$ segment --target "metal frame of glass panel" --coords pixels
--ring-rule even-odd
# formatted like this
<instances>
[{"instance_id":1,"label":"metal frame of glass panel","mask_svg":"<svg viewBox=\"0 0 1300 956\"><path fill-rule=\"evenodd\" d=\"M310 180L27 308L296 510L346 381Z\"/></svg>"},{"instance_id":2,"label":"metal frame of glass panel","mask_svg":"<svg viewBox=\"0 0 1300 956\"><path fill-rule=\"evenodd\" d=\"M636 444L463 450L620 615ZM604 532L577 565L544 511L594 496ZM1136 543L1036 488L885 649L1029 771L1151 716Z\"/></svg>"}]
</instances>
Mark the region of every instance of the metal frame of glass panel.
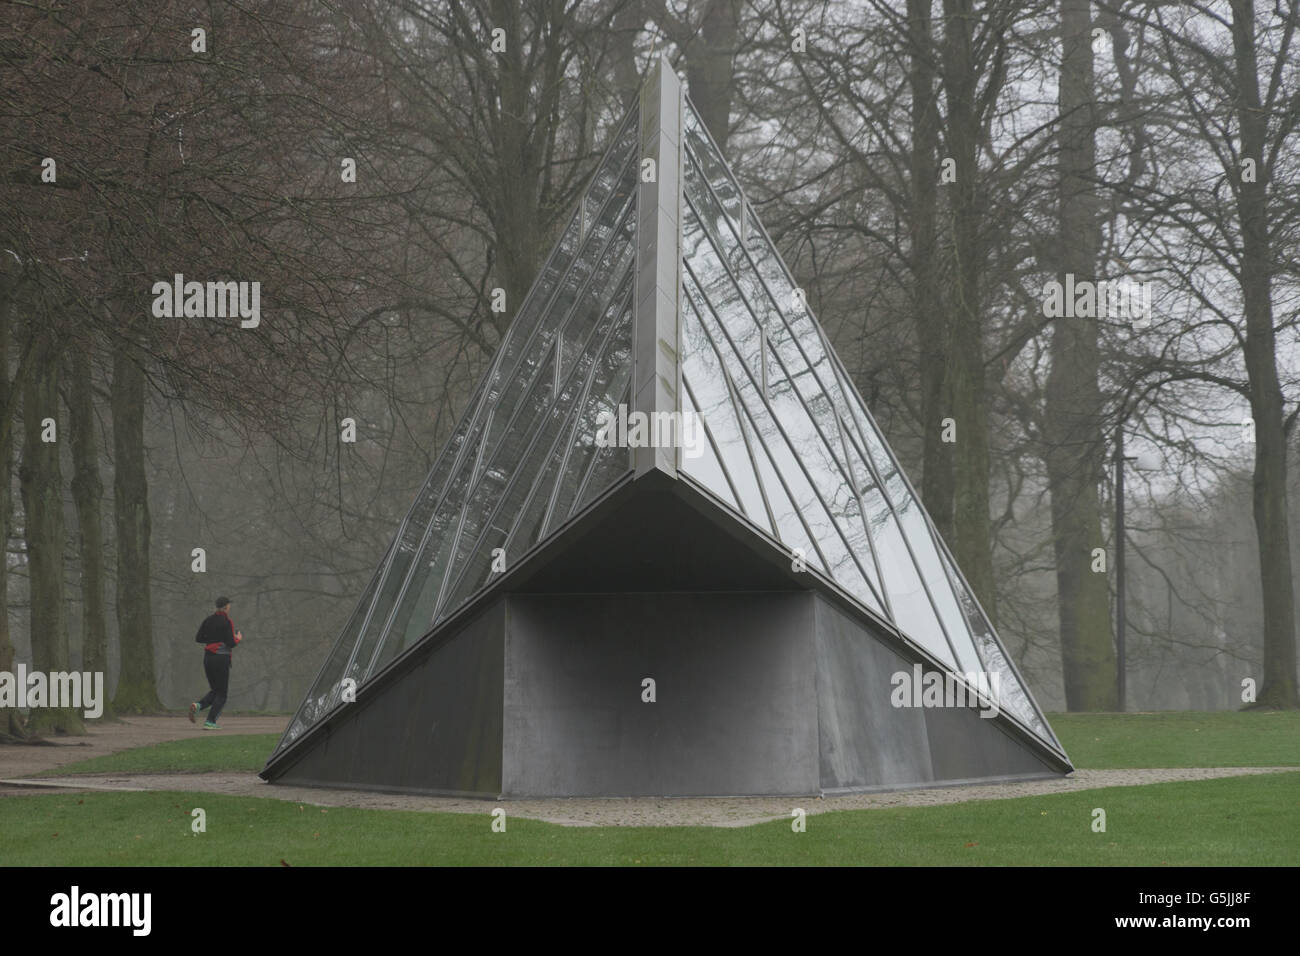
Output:
<instances>
[{"instance_id":1,"label":"metal frame of glass panel","mask_svg":"<svg viewBox=\"0 0 1300 956\"><path fill-rule=\"evenodd\" d=\"M739 300L758 324L760 331L760 370L762 381L760 391L771 414L777 415L772 406L771 387L769 363L774 360L785 379L793 384L792 396L803 406L809 422L817 433L827 457L840 471L842 477L853 489L861 504L859 490L846 462L839 461L829 437L800 394L795 384L797 380L771 341L770 330L758 318L758 312L748 295L737 280L728 258L718 246L708 227L704 225L703 234L712 245L715 257L730 275ZM786 321L777 298L757 268L748 249L737 233L737 250L744 258L790 339L795 345L817 384L829 398L812 362L808 357L798 337ZM804 466L804 471L849 551L853 554L862 574L875 593L874 581L878 582L883 591L885 579L880 567L874 546L871 542L870 532L865 523L865 514L860 509L860 516L864 526L864 535L869 545L875 573L875 581L861 561L857 561L855 549L845 536L843 528L836 519L836 511L832 509L823 491L814 480L810 471ZM704 171L693 152L688 149L689 161L695 162L694 170L700 184L712 193L712 187L704 175ZM697 220L703 225L707 222L706 217L688 198L688 203ZM720 327L731 338L715 307L710 303ZM708 296L692 269L692 276L697 279L696 284L704 298L708 301ZM793 457L803 465L801 456L794 453ZM721 210L725 211L720 199L715 196ZM790 438L786 435L787 442L794 451ZM732 340L733 349L740 355Z\"/></svg>"},{"instance_id":2,"label":"metal frame of glass panel","mask_svg":"<svg viewBox=\"0 0 1300 956\"><path fill-rule=\"evenodd\" d=\"M832 527L857 567L863 579L879 600L874 581L884 582L878 567L873 568L874 575L863 566L835 516L836 512L827 501L822 490L805 463L802 456L796 452L794 441L772 406L770 397L764 394L762 387L754 376L754 372L743 359L743 354L719 312L720 306L713 302L691 263L684 260L684 268L702 301L707 305L710 313L739 363L745 370L747 376L758 392L764 408L779 431L789 451L789 457L798 467L825 513ZM703 234L714 252L714 257L723 267L741 304L747 309L751 319L758 324L756 315L730 269L726 265L725 259L708 234L708 230L704 227ZM816 535L807 527L809 536L821 555L826 572L833 577L833 563L828 560ZM721 353L715 336L696 309L702 330L721 361ZM848 475L843 473L843 466L835 458L833 450L818 429L817 434L822 441L827 457L839 467L846 482L853 485ZM781 475L781 470L769 447L760 434L758 436L774 466L777 466L777 473ZM786 493L798 508L797 500L786 485ZM692 214L702 222L700 214L691 206ZM817 427L815 418L808 413L809 422ZM791 392L795 401L802 404L797 393ZM782 364L782 369L789 379L789 374ZM761 323L758 327L761 338L762 330ZM874 549L870 556L875 560ZM805 517L800 511L801 521ZM756 434L759 431L755 422ZM768 356L774 357L774 352ZM689 475L689 468L685 473Z\"/></svg>"},{"instance_id":3,"label":"metal frame of glass panel","mask_svg":"<svg viewBox=\"0 0 1300 956\"><path fill-rule=\"evenodd\" d=\"M630 269L613 294L601 307L600 312L604 316L616 302L622 302L609 324L609 328L601 336L599 324L594 327L584 349L584 354L600 339L599 346L592 351L592 365L574 399L572 406L578 413L571 432L559 431L544 456L530 455L545 433L544 427L535 429L522 457L526 459L532 458L544 467L555 450L563 445L571 450L579 426L582 412L590 398L590 388L600 361L605 355L615 335L624 325L625 309L630 308L632 275ZM471 554L481 553L493 523L518 483L525 474L536 479L537 473L517 468L502 490L496 505L485 520L483 529L470 550ZM439 607L430 627L454 609L446 603L457 591L470 566L466 563L444 597L440 598ZM562 430L568 419L570 409L556 399L543 408L539 417L560 412L558 428ZM522 517L522 507L507 530L504 539L508 541ZM570 384L581 367L581 361L573 367L562 389ZM464 601L471 599L476 590L464 596Z\"/></svg>"}]
</instances>

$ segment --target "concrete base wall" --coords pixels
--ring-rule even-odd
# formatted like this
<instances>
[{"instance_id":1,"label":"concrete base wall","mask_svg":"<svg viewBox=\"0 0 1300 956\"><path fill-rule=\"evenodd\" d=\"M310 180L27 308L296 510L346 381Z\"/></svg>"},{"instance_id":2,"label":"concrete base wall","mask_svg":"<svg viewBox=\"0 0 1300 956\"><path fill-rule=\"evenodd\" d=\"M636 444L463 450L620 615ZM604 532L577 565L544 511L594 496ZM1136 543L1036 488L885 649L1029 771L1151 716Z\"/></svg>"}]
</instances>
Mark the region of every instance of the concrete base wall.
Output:
<instances>
[{"instance_id":1,"label":"concrete base wall","mask_svg":"<svg viewBox=\"0 0 1300 956\"><path fill-rule=\"evenodd\" d=\"M967 708L893 708L891 675L912 670L912 659L813 591L506 595L446 639L346 707L274 782L428 793L468 793L488 797L797 795L829 791L886 789L981 779L1024 778L1058 773L1011 731ZM654 680L654 702L644 700L646 678Z\"/></svg>"},{"instance_id":2,"label":"concrete base wall","mask_svg":"<svg viewBox=\"0 0 1300 956\"><path fill-rule=\"evenodd\" d=\"M818 746L812 599L806 592L510 596L507 602L503 792L510 796L722 795L808 793L818 791ZM643 702L643 679L654 679L655 702Z\"/></svg>"},{"instance_id":3,"label":"concrete base wall","mask_svg":"<svg viewBox=\"0 0 1300 956\"><path fill-rule=\"evenodd\" d=\"M501 784L501 710L505 607L501 599L382 687L363 687L355 703L347 704L305 755L272 780L277 783L401 792L498 795Z\"/></svg>"},{"instance_id":4,"label":"concrete base wall","mask_svg":"<svg viewBox=\"0 0 1300 956\"><path fill-rule=\"evenodd\" d=\"M976 708L895 708L890 701L895 672L911 673L914 662L822 598L815 599L821 786L824 791L890 789L913 785L963 782L974 779L1019 778L1060 775L994 720L981 716Z\"/></svg>"}]
</instances>

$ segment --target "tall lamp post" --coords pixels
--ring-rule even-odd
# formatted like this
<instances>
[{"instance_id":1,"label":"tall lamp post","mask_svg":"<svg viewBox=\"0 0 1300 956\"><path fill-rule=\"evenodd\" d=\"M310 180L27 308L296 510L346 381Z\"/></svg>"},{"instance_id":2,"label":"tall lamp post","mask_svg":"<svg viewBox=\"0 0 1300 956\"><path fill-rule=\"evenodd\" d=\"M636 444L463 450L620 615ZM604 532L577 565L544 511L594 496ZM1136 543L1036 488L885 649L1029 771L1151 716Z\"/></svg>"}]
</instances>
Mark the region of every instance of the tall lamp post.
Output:
<instances>
[{"instance_id":1,"label":"tall lamp post","mask_svg":"<svg viewBox=\"0 0 1300 956\"><path fill-rule=\"evenodd\" d=\"M1126 711L1126 665L1125 560L1124 479L1125 464L1123 426L1117 427L1114 458L1115 518L1116 556L1115 560L1116 578L1116 654L1118 711L1122 713Z\"/></svg>"},{"instance_id":2,"label":"tall lamp post","mask_svg":"<svg viewBox=\"0 0 1300 956\"><path fill-rule=\"evenodd\" d=\"M1152 466L1147 456L1126 456L1124 452L1123 421L1116 429L1114 461L1116 556L1115 560L1116 580L1116 645L1117 699L1118 709L1121 713L1126 711L1126 615L1125 552L1125 487L1124 483L1125 463L1132 462L1141 470L1151 470Z\"/></svg>"}]
</instances>

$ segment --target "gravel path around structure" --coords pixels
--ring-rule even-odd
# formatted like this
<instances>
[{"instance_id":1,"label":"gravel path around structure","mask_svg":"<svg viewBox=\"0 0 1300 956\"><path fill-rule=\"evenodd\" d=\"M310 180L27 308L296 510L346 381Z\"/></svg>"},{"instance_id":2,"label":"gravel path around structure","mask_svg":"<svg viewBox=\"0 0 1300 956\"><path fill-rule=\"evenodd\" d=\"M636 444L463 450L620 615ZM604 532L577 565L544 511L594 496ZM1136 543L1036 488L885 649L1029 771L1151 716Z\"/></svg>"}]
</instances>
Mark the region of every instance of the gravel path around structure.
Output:
<instances>
[{"instance_id":1,"label":"gravel path around structure","mask_svg":"<svg viewBox=\"0 0 1300 956\"><path fill-rule=\"evenodd\" d=\"M318 806L488 814L499 805L510 815L575 826L695 826L740 827L775 819L788 819L793 808L803 808L809 815L828 811L940 805L975 800L1004 799L1112 787L1298 771L1296 767L1250 768L1210 768L1079 770L1065 778L822 797L664 798L544 799L492 801L269 785L253 774L233 773L164 774L90 774L33 781L43 786L20 789L24 793L109 790L116 791L170 790L277 799ZM9 779L0 784L10 795L18 791Z\"/></svg>"}]
</instances>

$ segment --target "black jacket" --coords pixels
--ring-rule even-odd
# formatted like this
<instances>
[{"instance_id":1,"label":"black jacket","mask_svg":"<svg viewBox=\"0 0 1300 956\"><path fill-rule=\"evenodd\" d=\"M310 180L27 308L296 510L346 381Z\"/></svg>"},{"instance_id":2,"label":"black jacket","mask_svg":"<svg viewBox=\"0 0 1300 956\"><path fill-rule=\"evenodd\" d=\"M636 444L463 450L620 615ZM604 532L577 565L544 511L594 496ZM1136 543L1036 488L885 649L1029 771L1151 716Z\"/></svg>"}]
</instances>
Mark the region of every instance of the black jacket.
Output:
<instances>
[{"instance_id":1,"label":"black jacket","mask_svg":"<svg viewBox=\"0 0 1300 956\"><path fill-rule=\"evenodd\" d=\"M230 655L236 643L235 636L235 629L233 623L225 613L217 611L203 621L196 635L196 642L205 645L205 649L212 653L223 655Z\"/></svg>"}]
</instances>

